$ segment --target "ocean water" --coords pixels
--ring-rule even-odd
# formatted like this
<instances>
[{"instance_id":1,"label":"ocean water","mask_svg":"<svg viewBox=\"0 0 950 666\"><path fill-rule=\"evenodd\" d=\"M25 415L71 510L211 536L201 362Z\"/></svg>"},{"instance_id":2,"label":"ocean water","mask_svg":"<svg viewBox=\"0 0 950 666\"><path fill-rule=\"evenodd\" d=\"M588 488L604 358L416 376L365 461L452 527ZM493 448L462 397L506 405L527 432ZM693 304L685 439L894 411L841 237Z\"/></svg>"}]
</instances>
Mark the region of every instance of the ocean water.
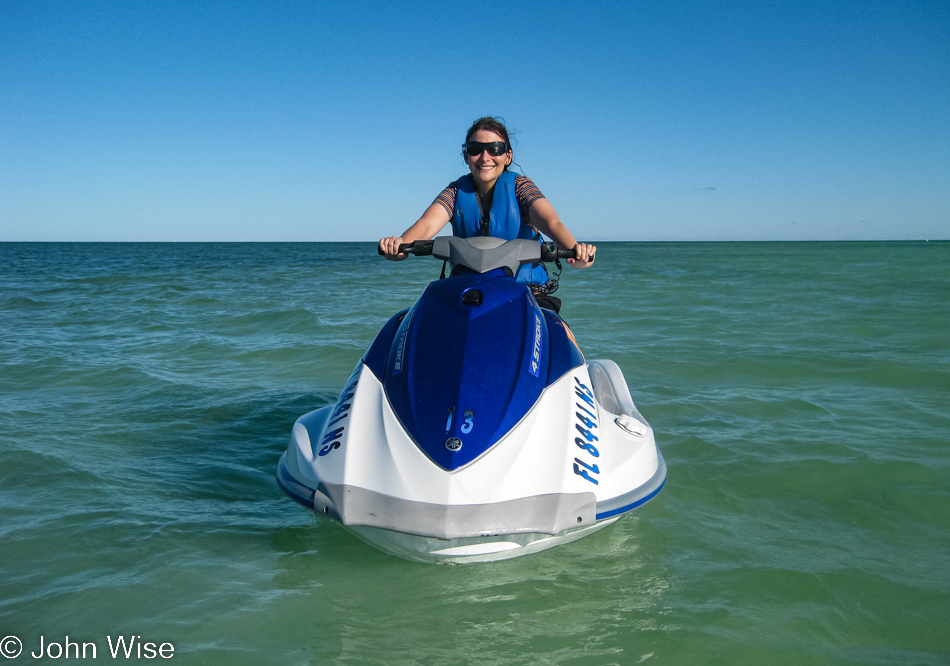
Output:
<instances>
[{"instance_id":1,"label":"ocean water","mask_svg":"<svg viewBox=\"0 0 950 666\"><path fill-rule=\"evenodd\" d=\"M296 416L333 401L363 349L392 312L409 306L441 266L431 259L383 262L371 244L0 244L0 637L5 655L24 649L12 663L84 662L78 646L88 642L106 662L117 639L173 645L176 664L949 664L950 646L950 243L603 243L594 269L563 271L563 312L587 357L616 360L669 465L668 484L655 500L591 537L535 555L495 564L440 566L411 563L378 552L284 497L273 476Z\"/></svg>"}]
</instances>

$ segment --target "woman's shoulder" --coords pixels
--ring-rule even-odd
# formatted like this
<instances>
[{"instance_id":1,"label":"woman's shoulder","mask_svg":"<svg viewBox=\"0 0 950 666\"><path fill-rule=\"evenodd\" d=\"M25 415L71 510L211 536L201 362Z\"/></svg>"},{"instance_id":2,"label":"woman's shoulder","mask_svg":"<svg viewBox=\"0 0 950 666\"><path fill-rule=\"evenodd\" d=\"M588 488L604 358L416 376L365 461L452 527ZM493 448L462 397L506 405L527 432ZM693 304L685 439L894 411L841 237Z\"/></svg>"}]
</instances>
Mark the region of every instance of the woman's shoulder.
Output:
<instances>
[{"instance_id":1,"label":"woman's shoulder","mask_svg":"<svg viewBox=\"0 0 950 666\"><path fill-rule=\"evenodd\" d=\"M528 207L538 199L545 198L537 186L529 177L520 174L516 177L514 186L515 192L519 200Z\"/></svg>"},{"instance_id":2,"label":"woman's shoulder","mask_svg":"<svg viewBox=\"0 0 950 666\"><path fill-rule=\"evenodd\" d=\"M451 217L453 213L458 190L458 181L453 181L438 195L433 203L438 203L448 212Z\"/></svg>"}]
</instances>

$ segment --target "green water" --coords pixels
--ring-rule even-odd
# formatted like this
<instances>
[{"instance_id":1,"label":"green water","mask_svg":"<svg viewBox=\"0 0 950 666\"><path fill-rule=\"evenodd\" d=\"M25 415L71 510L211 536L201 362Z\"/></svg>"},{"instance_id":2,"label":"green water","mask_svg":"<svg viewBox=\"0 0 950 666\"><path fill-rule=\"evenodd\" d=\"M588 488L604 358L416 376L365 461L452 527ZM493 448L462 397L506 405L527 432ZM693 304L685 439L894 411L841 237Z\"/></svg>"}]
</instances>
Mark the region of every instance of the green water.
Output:
<instances>
[{"instance_id":1,"label":"green water","mask_svg":"<svg viewBox=\"0 0 950 666\"><path fill-rule=\"evenodd\" d=\"M851 664L949 664L950 644L950 243L605 243L592 270L563 272L563 311L588 359L613 358L624 371L637 406L652 425L669 467L669 481L659 497L614 525L575 543L504 563L453 567L415 564L380 553L285 498L273 477L296 416L333 401L361 352L391 313L408 306L440 268L434 260L382 261L371 244L0 244L0 636L18 637L24 652L8 663L60 663L30 657L43 643L95 643L99 660L112 661L108 641L121 635L174 646L174 661L187 664Z\"/></svg>"}]
</instances>

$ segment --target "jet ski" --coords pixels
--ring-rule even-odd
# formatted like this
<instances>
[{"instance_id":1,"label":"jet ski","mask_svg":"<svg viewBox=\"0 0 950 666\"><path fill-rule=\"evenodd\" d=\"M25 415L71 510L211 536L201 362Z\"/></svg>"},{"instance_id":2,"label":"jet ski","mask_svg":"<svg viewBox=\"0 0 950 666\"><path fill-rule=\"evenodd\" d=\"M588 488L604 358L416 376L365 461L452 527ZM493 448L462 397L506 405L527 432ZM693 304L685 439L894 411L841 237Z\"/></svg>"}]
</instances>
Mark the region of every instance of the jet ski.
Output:
<instances>
[{"instance_id":1,"label":"jet ski","mask_svg":"<svg viewBox=\"0 0 950 666\"><path fill-rule=\"evenodd\" d=\"M650 426L635 406L620 368L610 360L585 360L569 326L554 311L540 307L527 286L513 279L521 265L556 261L574 252L524 239L440 237L403 245L400 252L437 257L451 265L450 276L430 283L412 307L393 316L366 349L334 404L303 415L294 424L290 441L278 464L277 483L286 494L321 517L336 521L361 539L387 553L420 562L463 563L502 560L536 552L583 537L610 524L655 497L666 483L666 467Z\"/></svg>"}]
</instances>

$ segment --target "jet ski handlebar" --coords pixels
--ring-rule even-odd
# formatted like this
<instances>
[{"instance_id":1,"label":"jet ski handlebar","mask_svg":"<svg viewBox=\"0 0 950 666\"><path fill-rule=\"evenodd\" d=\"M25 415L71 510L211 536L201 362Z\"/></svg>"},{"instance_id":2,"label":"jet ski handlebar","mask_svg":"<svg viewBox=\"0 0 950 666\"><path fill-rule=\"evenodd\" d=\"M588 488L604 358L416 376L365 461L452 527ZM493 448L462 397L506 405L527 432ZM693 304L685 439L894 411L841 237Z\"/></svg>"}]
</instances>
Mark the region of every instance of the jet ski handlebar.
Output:
<instances>
[{"instance_id":1,"label":"jet ski handlebar","mask_svg":"<svg viewBox=\"0 0 950 666\"><path fill-rule=\"evenodd\" d=\"M545 263L549 263L562 259L575 259L577 255L576 251L572 248L568 250L558 247L556 243L542 243L540 260ZM410 243L404 243L399 246L399 254L413 254L419 257L423 257L430 256L433 252L433 247L438 239L428 240L414 241ZM380 256L384 256L385 253L377 246L376 251ZM495 249L486 247L481 249ZM449 257L440 257L441 260ZM473 245L473 243L467 243Z\"/></svg>"},{"instance_id":2,"label":"jet ski handlebar","mask_svg":"<svg viewBox=\"0 0 950 666\"><path fill-rule=\"evenodd\" d=\"M557 262L561 258L576 258L574 249L564 250L557 247L555 243L542 244L533 239L518 239L507 241L498 238L481 236L468 238L449 236L441 236L431 240L421 240L399 245L399 252L419 256L430 255L448 262L453 267L462 266L476 273L485 273L498 268L505 268L510 275L517 274L519 267L524 264L537 265L543 262ZM378 248L379 255L384 253Z\"/></svg>"}]
</instances>

